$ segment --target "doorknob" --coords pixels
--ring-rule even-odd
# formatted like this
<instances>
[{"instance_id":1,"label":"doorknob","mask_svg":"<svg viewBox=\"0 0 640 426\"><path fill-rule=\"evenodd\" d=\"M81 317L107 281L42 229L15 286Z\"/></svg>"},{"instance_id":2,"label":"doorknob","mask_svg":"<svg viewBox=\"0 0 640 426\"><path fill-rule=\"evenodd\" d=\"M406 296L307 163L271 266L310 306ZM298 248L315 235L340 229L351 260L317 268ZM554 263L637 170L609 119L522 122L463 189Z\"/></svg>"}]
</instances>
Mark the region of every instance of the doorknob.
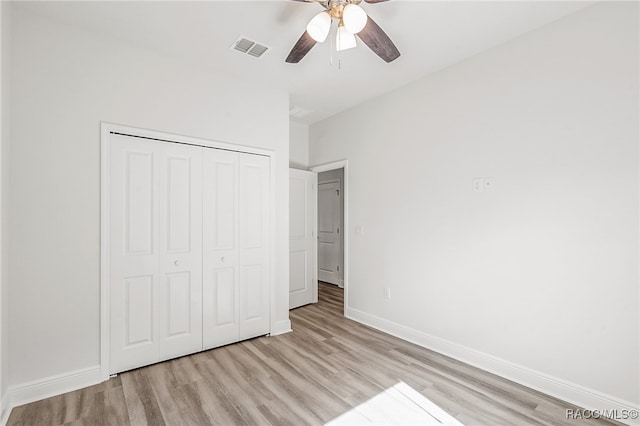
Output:
<instances>
[{"instance_id":1,"label":"doorknob","mask_svg":"<svg viewBox=\"0 0 640 426\"><path fill-rule=\"evenodd\" d=\"M180 264L179 260L175 260L174 263L175 266L179 266Z\"/></svg>"},{"instance_id":2,"label":"doorknob","mask_svg":"<svg viewBox=\"0 0 640 426\"><path fill-rule=\"evenodd\" d=\"M225 259L223 255L221 258L222 263L223 261L224 263L224 259Z\"/></svg>"}]
</instances>

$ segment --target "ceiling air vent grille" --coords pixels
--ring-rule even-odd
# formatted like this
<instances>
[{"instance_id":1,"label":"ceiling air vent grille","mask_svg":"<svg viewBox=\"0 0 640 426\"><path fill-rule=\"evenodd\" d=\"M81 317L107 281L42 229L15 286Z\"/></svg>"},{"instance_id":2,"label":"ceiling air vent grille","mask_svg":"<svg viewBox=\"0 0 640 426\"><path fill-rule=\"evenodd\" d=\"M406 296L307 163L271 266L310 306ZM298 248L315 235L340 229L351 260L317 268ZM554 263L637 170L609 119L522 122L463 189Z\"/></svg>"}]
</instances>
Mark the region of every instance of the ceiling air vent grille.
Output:
<instances>
[{"instance_id":1,"label":"ceiling air vent grille","mask_svg":"<svg viewBox=\"0 0 640 426\"><path fill-rule=\"evenodd\" d=\"M251 56L258 58L262 57L269 49L269 47L256 43L256 42L243 37L239 37L232 45L232 49Z\"/></svg>"}]
</instances>

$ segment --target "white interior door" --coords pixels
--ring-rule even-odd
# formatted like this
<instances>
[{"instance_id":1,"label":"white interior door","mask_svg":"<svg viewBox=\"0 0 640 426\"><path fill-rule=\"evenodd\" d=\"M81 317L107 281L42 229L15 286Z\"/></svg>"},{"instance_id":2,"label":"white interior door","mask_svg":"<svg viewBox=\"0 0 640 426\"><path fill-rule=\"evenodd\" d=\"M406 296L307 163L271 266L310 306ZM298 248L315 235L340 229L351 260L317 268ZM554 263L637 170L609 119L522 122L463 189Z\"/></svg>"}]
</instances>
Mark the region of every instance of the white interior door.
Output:
<instances>
[{"instance_id":1,"label":"white interior door","mask_svg":"<svg viewBox=\"0 0 640 426\"><path fill-rule=\"evenodd\" d=\"M117 135L112 135L110 142L110 245L111 277L110 288L111 372L119 372L202 349L201 278L201 192L200 188L201 148L191 147Z\"/></svg>"},{"instance_id":2,"label":"white interior door","mask_svg":"<svg viewBox=\"0 0 640 426\"><path fill-rule=\"evenodd\" d=\"M319 280L338 285L340 280L340 238L341 226L340 203L340 181L324 183L318 185L318 272Z\"/></svg>"},{"instance_id":3,"label":"white interior door","mask_svg":"<svg viewBox=\"0 0 640 426\"><path fill-rule=\"evenodd\" d=\"M317 225L317 173L294 169L290 169L289 189L290 195L289 199L290 211L289 217L290 229L290 242L289 249L290 253L289 272L290 283L289 302L290 309L304 305L317 302L317 284L316 249L317 241L315 229Z\"/></svg>"}]
</instances>

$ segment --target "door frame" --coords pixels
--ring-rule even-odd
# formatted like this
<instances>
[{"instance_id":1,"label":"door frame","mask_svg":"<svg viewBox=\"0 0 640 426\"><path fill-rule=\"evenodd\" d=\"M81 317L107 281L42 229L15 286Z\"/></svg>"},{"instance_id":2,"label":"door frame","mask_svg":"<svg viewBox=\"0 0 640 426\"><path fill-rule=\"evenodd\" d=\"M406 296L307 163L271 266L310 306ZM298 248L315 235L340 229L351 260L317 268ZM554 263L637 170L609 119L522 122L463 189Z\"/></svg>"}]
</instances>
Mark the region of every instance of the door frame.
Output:
<instances>
[{"instance_id":1,"label":"door frame","mask_svg":"<svg viewBox=\"0 0 640 426\"><path fill-rule=\"evenodd\" d=\"M310 171L318 173L343 168L344 170L343 183L343 200L344 206L343 215L343 221L342 225L343 229L344 244L343 249L343 276L344 300L343 315L347 313L349 291L348 293L349 279L349 196L349 163L347 159L332 162L320 164L309 168Z\"/></svg>"},{"instance_id":2,"label":"door frame","mask_svg":"<svg viewBox=\"0 0 640 426\"><path fill-rule=\"evenodd\" d=\"M100 137L101 150L100 169L101 184L100 191L100 374L102 382L108 380L110 372L110 266L109 252L110 248L110 179L109 142L111 133L153 140L166 143L176 143L265 156L270 158L270 207L269 211L270 253L269 259L270 273L269 293L270 291L269 326L270 331L276 329L274 323L276 316L275 308L276 304L275 282L276 224L275 174L276 154L271 150L239 145L221 141L204 139L122 125L106 122L101 122Z\"/></svg>"}]
</instances>

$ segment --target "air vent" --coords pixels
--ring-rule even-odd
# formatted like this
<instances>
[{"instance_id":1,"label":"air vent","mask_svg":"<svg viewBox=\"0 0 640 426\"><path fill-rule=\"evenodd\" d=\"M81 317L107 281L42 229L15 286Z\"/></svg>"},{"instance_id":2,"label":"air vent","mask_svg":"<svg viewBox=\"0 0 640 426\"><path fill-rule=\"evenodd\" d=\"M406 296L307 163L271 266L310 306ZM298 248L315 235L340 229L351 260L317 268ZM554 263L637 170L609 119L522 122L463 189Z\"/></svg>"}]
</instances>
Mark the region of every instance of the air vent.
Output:
<instances>
[{"instance_id":1,"label":"air vent","mask_svg":"<svg viewBox=\"0 0 640 426\"><path fill-rule=\"evenodd\" d=\"M252 48L247 52L250 55L258 58L262 56L268 49L268 47L258 44L254 44Z\"/></svg>"},{"instance_id":2,"label":"air vent","mask_svg":"<svg viewBox=\"0 0 640 426\"><path fill-rule=\"evenodd\" d=\"M235 42L234 47L234 49L243 53L247 53L251 47L252 48L255 44L255 42L249 40L244 38L240 38L239 40Z\"/></svg>"},{"instance_id":3,"label":"air vent","mask_svg":"<svg viewBox=\"0 0 640 426\"><path fill-rule=\"evenodd\" d=\"M256 58L262 57L270 48L256 42L243 37L241 37L236 40L231 48L242 53L247 54Z\"/></svg>"}]
</instances>

